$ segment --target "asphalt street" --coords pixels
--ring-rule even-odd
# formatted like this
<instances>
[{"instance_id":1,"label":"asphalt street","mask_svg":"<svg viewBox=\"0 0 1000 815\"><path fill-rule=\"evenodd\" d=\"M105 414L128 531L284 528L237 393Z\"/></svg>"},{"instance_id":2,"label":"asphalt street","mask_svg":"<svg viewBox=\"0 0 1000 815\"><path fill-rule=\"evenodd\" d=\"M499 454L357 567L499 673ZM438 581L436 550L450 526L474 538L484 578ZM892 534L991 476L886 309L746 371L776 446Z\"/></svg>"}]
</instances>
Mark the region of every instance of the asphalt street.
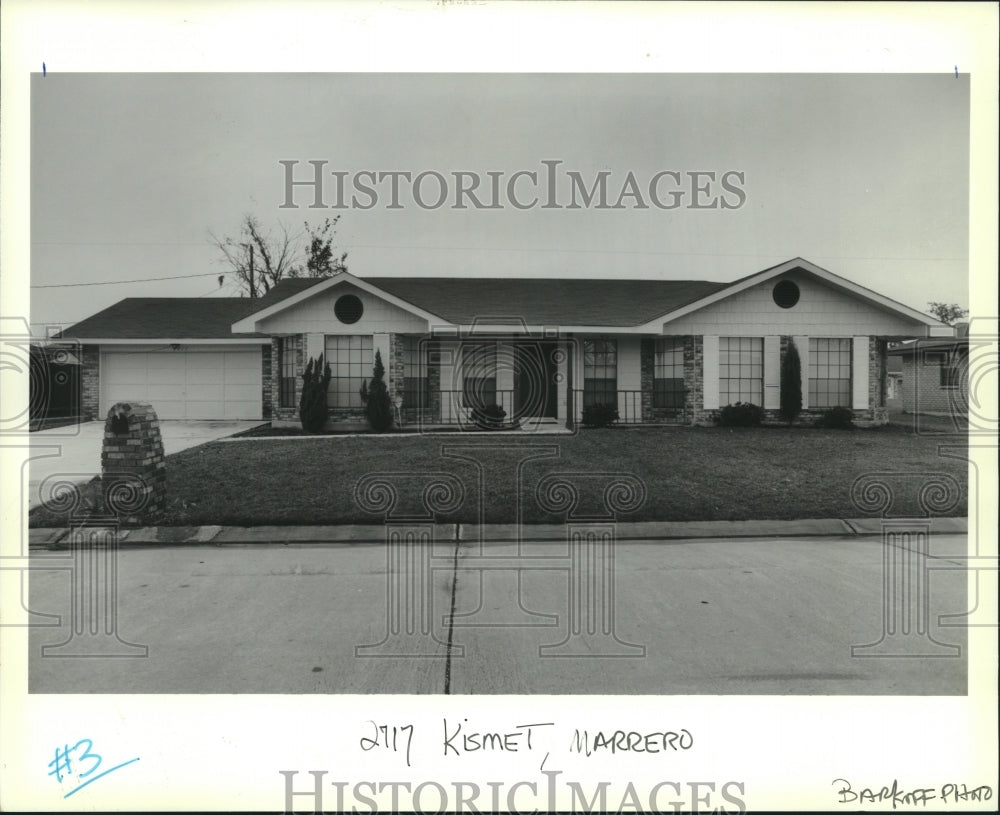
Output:
<instances>
[{"instance_id":1,"label":"asphalt street","mask_svg":"<svg viewBox=\"0 0 1000 815\"><path fill-rule=\"evenodd\" d=\"M968 679L964 628L940 625L939 615L965 612L967 573L947 557L965 552L965 535L934 535L926 573L929 630L922 630L918 617L895 616L897 632L886 641L885 609L917 614L920 598L885 595L883 543L877 536L617 541L611 563L608 549L573 555L565 542L516 543L438 542L410 581L388 573L385 544L187 545L122 548L117 557L117 579L101 585L97 597L103 602L108 584L117 586L116 611L93 611L93 597L73 590L66 552L33 551L28 608L60 624L30 629L29 688L31 693L712 694L965 694ZM901 659L852 654L852 647L882 641L883 652L921 653ZM113 658L114 653L135 653L103 631L114 631L122 642L149 648L146 657ZM61 657L90 644L106 656ZM69 642L43 656L41 648ZM85 636L92 623L99 633Z\"/></svg>"}]
</instances>

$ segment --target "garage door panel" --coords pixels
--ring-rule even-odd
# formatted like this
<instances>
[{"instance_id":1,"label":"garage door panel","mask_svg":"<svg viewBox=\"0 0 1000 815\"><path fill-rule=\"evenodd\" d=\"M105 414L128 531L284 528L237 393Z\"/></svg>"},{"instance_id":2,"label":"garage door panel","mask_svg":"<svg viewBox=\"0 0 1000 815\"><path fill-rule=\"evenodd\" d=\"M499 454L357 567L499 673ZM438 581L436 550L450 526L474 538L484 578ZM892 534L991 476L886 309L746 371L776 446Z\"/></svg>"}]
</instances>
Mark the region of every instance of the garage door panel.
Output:
<instances>
[{"instance_id":1,"label":"garage door panel","mask_svg":"<svg viewBox=\"0 0 1000 815\"><path fill-rule=\"evenodd\" d=\"M225 403L218 400L211 400L201 401L188 399L186 403L187 418L192 419L222 419L226 418L225 411Z\"/></svg>"},{"instance_id":2,"label":"garage door panel","mask_svg":"<svg viewBox=\"0 0 1000 815\"><path fill-rule=\"evenodd\" d=\"M177 401L181 402L185 401L186 397L184 386L180 385L164 384L149 384L146 388L142 398L152 403L155 408L160 403L166 401L172 402Z\"/></svg>"},{"instance_id":3,"label":"garage door panel","mask_svg":"<svg viewBox=\"0 0 1000 815\"><path fill-rule=\"evenodd\" d=\"M261 415L261 376L260 349L244 351L159 351L105 352L102 356L101 379L102 410L106 411L116 401L149 401L162 419L259 419Z\"/></svg>"},{"instance_id":4,"label":"garage door panel","mask_svg":"<svg viewBox=\"0 0 1000 815\"><path fill-rule=\"evenodd\" d=\"M193 368L189 366L186 372L186 379L189 384L208 384L216 382L220 383L224 381L224 373L221 364L217 367Z\"/></svg>"},{"instance_id":5,"label":"garage door panel","mask_svg":"<svg viewBox=\"0 0 1000 815\"><path fill-rule=\"evenodd\" d=\"M151 403L156 411L157 417L162 420L181 419L187 418L185 414L185 402L180 400L163 400L155 401L148 399L144 399Z\"/></svg>"},{"instance_id":6,"label":"garage door panel","mask_svg":"<svg viewBox=\"0 0 1000 815\"><path fill-rule=\"evenodd\" d=\"M228 368L225 372L225 381L227 384L244 385L259 385L261 379L259 371L238 369L234 371Z\"/></svg>"},{"instance_id":7,"label":"garage door panel","mask_svg":"<svg viewBox=\"0 0 1000 815\"><path fill-rule=\"evenodd\" d=\"M185 400L189 402L203 403L213 401L222 402L225 398L225 389L222 383L217 382L212 384L195 384L189 383L186 388L184 394Z\"/></svg>"},{"instance_id":8,"label":"garage door panel","mask_svg":"<svg viewBox=\"0 0 1000 815\"><path fill-rule=\"evenodd\" d=\"M259 418L260 410L259 403L255 401L235 402L237 401L227 401L225 404L226 412L224 418L233 420L242 419L252 419Z\"/></svg>"},{"instance_id":9,"label":"garage door panel","mask_svg":"<svg viewBox=\"0 0 1000 815\"><path fill-rule=\"evenodd\" d=\"M224 401L238 401L242 402L251 401L255 401L260 399L260 390L259 386L249 385L234 385L226 384Z\"/></svg>"}]
</instances>

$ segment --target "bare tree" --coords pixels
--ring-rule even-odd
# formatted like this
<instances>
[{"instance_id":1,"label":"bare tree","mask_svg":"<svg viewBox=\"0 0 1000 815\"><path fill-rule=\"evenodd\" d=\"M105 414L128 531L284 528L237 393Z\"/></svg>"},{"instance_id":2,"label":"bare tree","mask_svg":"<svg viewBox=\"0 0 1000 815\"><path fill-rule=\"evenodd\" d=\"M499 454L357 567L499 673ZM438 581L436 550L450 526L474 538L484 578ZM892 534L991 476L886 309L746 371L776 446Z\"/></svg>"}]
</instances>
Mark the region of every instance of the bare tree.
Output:
<instances>
[{"instance_id":1,"label":"bare tree","mask_svg":"<svg viewBox=\"0 0 1000 815\"><path fill-rule=\"evenodd\" d=\"M948 304L941 302L928 302L929 307L928 312L937 318L941 322L951 325L956 321L961 319L968 315L968 310L960 308L957 304Z\"/></svg>"},{"instance_id":2,"label":"bare tree","mask_svg":"<svg viewBox=\"0 0 1000 815\"><path fill-rule=\"evenodd\" d=\"M298 263L300 233L291 233L285 224L279 224L275 230L264 231L258 219L252 215L244 215L238 238L226 237L221 238L210 232L212 245L218 248L223 256L222 261L228 265L236 276L242 288L253 298L267 293L280 279L299 277L303 268Z\"/></svg>"}]
</instances>

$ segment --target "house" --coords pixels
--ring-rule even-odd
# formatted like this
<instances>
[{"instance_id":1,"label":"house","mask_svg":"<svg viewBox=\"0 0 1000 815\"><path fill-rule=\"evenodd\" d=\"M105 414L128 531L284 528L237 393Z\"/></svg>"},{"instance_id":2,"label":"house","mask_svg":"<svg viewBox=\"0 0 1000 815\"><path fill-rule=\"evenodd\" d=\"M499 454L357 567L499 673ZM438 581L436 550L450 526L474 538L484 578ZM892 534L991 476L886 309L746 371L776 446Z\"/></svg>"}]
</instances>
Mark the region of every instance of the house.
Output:
<instances>
[{"instance_id":1,"label":"house","mask_svg":"<svg viewBox=\"0 0 1000 815\"><path fill-rule=\"evenodd\" d=\"M902 387L903 367L902 358L898 355L891 354L892 347L891 346L887 355L887 375L886 404L889 410L902 410Z\"/></svg>"},{"instance_id":2,"label":"house","mask_svg":"<svg viewBox=\"0 0 1000 815\"><path fill-rule=\"evenodd\" d=\"M46 426L50 422L76 418L79 414L80 374L81 364L73 346L41 342L33 342L30 346L29 407L30 425L33 429Z\"/></svg>"},{"instance_id":3,"label":"house","mask_svg":"<svg viewBox=\"0 0 1000 815\"><path fill-rule=\"evenodd\" d=\"M709 424L720 407L741 401L762 405L774 417L779 406L781 357L793 341L800 355L803 406L807 417L837 405L852 408L861 423L886 422L886 344L911 338L951 338L952 329L930 317L798 258L729 283L669 280L358 277L345 272L326 279L284 279L262 298L128 298L71 327L61 337L80 342L82 407L85 419L101 418L116 400L148 399L164 419L270 419L276 424L296 424L305 362L323 353L333 372L328 391L330 427L352 427L364 422L359 387L372 373L374 354L380 351L400 422L428 426L462 424L476 405L498 404L523 423L575 426L587 404L616 404L621 423Z\"/></svg>"},{"instance_id":4,"label":"house","mask_svg":"<svg viewBox=\"0 0 1000 815\"><path fill-rule=\"evenodd\" d=\"M956 337L947 339L920 339L902 344L888 351L889 359L899 361L901 369L901 407L907 413L931 415L968 416L968 365L969 357L968 322L955 325Z\"/></svg>"}]
</instances>

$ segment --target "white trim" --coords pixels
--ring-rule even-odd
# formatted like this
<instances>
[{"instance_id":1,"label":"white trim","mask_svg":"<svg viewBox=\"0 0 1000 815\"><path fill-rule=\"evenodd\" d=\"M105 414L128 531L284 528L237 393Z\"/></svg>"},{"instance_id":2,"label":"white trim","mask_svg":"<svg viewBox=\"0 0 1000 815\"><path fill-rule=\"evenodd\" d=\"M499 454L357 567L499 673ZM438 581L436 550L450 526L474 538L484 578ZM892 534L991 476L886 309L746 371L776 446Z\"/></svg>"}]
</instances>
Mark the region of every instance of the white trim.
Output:
<instances>
[{"instance_id":1,"label":"white trim","mask_svg":"<svg viewBox=\"0 0 1000 815\"><path fill-rule=\"evenodd\" d=\"M869 405L868 381L869 377L869 336L854 336L852 343L852 408L857 409L867 409Z\"/></svg>"},{"instance_id":2,"label":"white trim","mask_svg":"<svg viewBox=\"0 0 1000 815\"><path fill-rule=\"evenodd\" d=\"M255 332L260 322L301 302L343 283L348 283L376 297L430 322L443 322L446 326L451 324L440 316L424 310L366 281L356 277L347 272L341 272L328 279L309 287L266 308L252 314L232 324L232 332L237 333Z\"/></svg>"},{"instance_id":3,"label":"white trim","mask_svg":"<svg viewBox=\"0 0 1000 815\"><path fill-rule=\"evenodd\" d=\"M665 333L665 324L704 308L775 277L798 270L814 275L829 284L847 291L855 296L869 301L891 312L926 326L928 335L943 328L953 333L953 329L929 316L832 273L801 258L796 258L758 273L687 305L665 314L639 326L635 330Z\"/></svg>"},{"instance_id":4,"label":"white trim","mask_svg":"<svg viewBox=\"0 0 1000 815\"><path fill-rule=\"evenodd\" d=\"M763 347L763 405L764 409L780 409L780 336L767 334L764 338Z\"/></svg>"},{"instance_id":5,"label":"white trim","mask_svg":"<svg viewBox=\"0 0 1000 815\"><path fill-rule=\"evenodd\" d=\"M719 392L719 345L719 335L704 335L702 340L703 344L702 362L703 366L703 409L707 410L719 408L720 397Z\"/></svg>"}]
</instances>

